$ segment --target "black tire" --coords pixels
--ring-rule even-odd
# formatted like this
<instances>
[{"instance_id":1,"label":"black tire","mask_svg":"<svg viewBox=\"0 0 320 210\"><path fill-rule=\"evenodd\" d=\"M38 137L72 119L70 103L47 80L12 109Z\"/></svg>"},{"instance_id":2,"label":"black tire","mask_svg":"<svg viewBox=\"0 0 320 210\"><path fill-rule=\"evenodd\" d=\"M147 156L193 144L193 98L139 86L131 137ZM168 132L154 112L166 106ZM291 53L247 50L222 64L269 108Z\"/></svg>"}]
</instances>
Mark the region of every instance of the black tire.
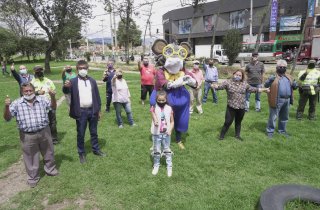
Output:
<instances>
[{"instance_id":1,"label":"black tire","mask_svg":"<svg viewBox=\"0 0 320 210\"><path fill-rule=\"evenodd\" d=\"M291 184L287 185L276 185L271 187L267 189L261 194L259 202L259 210L283 210L286 203L289 201L297 199L307 201L313 202L319 204L320 204L320 189L308 186L300 185Z\"/></svg>"}]
</instances>

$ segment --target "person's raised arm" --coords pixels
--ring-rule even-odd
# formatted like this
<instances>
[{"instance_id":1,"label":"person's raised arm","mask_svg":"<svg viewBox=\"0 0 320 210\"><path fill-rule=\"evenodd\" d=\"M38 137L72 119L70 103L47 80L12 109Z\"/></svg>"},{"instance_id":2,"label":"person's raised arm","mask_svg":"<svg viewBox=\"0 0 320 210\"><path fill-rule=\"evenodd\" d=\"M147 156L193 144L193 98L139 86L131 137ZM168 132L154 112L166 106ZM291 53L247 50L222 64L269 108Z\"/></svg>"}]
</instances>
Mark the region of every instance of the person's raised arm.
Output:
<instances>
[{"instance_id":1,"label":"person's raised arm","mask_svg":"<svg viewBox=\"0 0 320 210\"><path fill-rule=\"evenodd\" d=\"M9 121L12 117L11 113L10 112L9 107L11 103L11 101L8 95L7 94L5 101L5 105L4 112L3 116L6 121Z\"/></svg>"}]
</instances>

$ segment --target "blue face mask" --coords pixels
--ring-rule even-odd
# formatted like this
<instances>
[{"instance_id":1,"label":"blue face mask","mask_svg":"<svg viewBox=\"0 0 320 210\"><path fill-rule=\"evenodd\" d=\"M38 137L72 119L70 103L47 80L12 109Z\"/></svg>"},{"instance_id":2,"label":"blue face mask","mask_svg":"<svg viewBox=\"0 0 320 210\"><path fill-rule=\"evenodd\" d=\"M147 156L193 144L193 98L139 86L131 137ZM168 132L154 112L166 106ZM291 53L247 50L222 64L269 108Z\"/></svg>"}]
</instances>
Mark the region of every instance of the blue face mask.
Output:
<instances>
[{"instance_id":1,"label":"blue face mask","mask_svg":"<svg viewBox=\"0 0 320 210\"><path fill-rule=\"evenodd\" d=\"M234 76L233 79L235 81L241 81L242 78L238 76Z\"/></svg>"}]
</instances>

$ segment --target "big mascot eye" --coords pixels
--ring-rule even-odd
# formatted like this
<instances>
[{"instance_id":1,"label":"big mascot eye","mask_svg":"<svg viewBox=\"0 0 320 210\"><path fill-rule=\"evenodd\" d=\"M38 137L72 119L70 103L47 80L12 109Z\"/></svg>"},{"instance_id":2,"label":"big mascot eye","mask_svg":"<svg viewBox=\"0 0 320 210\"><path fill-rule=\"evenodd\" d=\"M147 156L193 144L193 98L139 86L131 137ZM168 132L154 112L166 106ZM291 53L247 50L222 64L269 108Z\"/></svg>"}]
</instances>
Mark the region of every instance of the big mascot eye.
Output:
<instances>
[{"instance_id":1,"label":"big mascot eye","mask_svg":"<svg viewBox=\"0 0 320 210\"><path fill-rule=\"evenodd\" d=\"M167 45L167 46L163 48L163 55L168 58L169 57L174 57L172 56L176 55L181 59L185 59L187 57L188 53L186 49L182 47L180 47L178 51L175 51L173 47L169 45Z\"/></svg>"}]
</instances>

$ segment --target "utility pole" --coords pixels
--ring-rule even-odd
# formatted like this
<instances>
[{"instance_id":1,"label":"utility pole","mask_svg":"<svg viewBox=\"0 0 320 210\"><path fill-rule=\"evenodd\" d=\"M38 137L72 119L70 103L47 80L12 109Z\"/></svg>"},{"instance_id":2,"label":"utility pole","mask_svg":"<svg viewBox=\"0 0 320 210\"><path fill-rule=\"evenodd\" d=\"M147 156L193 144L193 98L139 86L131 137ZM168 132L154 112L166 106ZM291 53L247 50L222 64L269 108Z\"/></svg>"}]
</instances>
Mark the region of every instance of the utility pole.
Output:
<instances>
[{"instance_id":1,"label":"utility pole","mask_svg":"<svg viewBox=\"0 0 320 210\"><path fill-rule=\"evenodd\" d=\"M71 39L67 40L69 41L70 53L70 57L72 60L73 56L72 47L71 43Z\"/></svg>"},{"instance_id":2,"label":"utility pole","mask_svg":"<svg viewBox=\"0 0 320 210\"><path fill-rule=\"evenodd\" d=\"M103 19L99 20L103 23L101 24L102 28L102 54L104 55L105 52L104 47L104 27L103 22L104 20Z\"/></svg>"},{"instance_id":3,"label":"utility pole","mask_svg":"<svg viewBox=\"0 0 320 210\"><path fill-rule=\"evenodd\" d=\"M250 0L250 22L249 20L250 24L250 33L249 31L250 42L252 42L252 27L253 13L253 0Z\"/></svg>"},{"instance_id":4,"label":"utility pole","mask_svg":"<svg viewBox=\"0 0 320 210\"><path fill-rule=\"evenodd\" d=\"M110 6L110 24L111 34L111 38L112 52L112 56L114 59L114 45L113 34L112 19L112 13L111 4Z\"/></svg>"}]
</instances>

